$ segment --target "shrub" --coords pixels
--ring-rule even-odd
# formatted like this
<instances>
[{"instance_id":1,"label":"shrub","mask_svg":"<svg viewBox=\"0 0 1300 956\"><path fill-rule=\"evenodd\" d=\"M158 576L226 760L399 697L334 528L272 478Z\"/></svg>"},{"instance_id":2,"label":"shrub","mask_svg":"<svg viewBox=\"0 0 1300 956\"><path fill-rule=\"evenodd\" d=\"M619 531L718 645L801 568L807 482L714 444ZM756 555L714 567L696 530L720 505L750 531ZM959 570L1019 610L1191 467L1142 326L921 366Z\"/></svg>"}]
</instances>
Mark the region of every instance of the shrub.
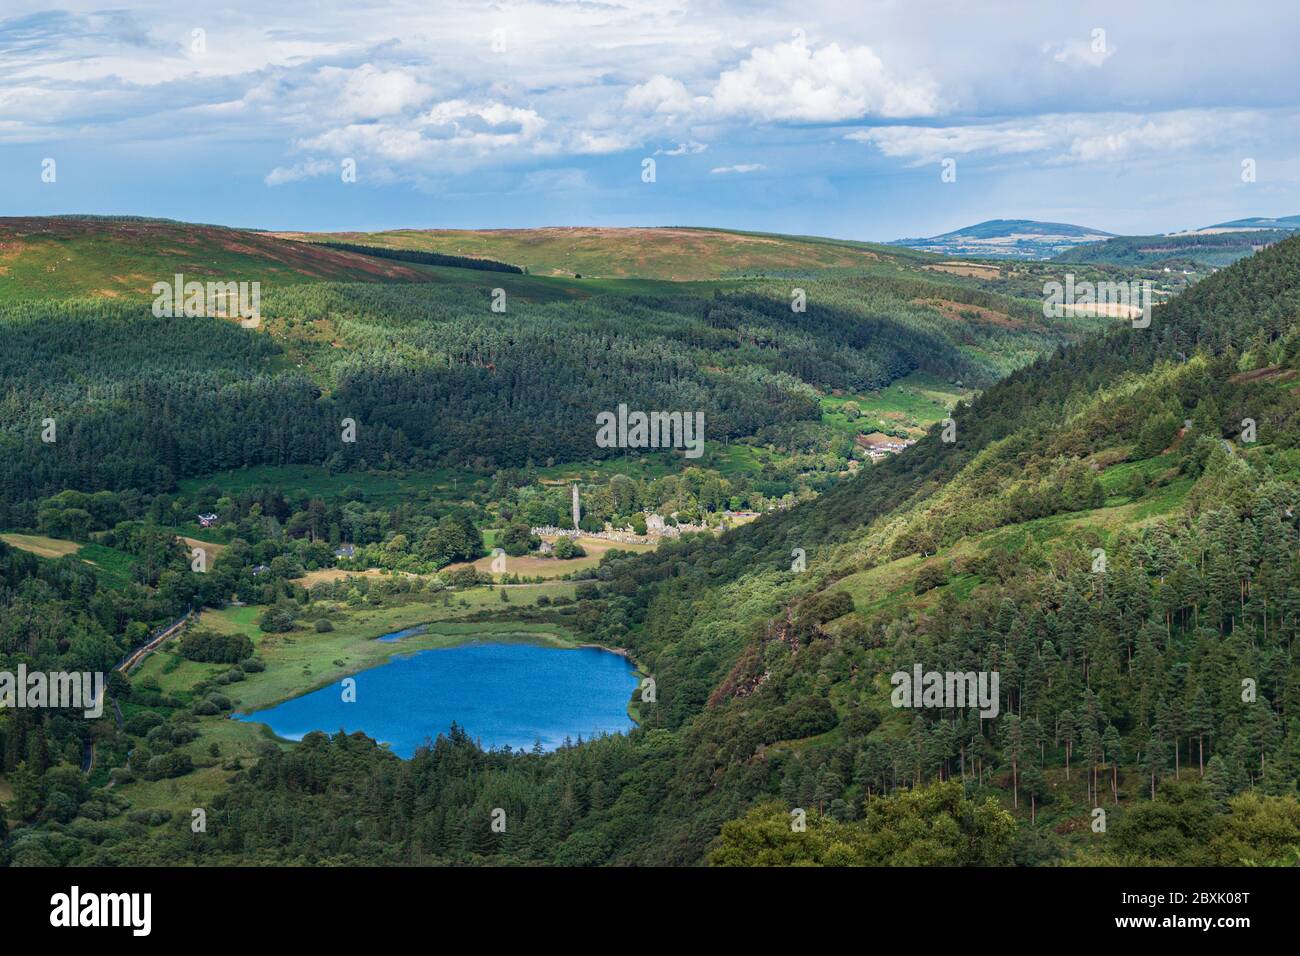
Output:
<instances>
[{"instance_id":1,"label":"shrub","mask_svg":"<svg viewBox=\"0 0 1300 956\"><path fill-rule=\"evenodd\" d=\"M454 570L450 576L450 582L454 587L467 588L476 586L479 582L479 576L477 571L471 565Z\"/></svg>"},{"instance_id":2,"label":"shrub","mask_svg":"<svg viewBox=\"0 0 1300 956\"><path fill-rule=\"evenodd\" d=\"M170 820L172 815L170 811L158 808L153 809L143 809L132 811L127 818L134 823L150 826L158 826Z\"/></svg>"},{"instance_id":3,"label":"shrub","mask_svg":"<svg viewBox=\"0 0 1300 956\"><path fill-rule=\"evenodd\" d=\"M150 757L142 774L146 779L155 780L177 777L192 772L193 768L192 759L186 754L179 752L174 752L167 754Z\"/></svg>"},{"instance_id":4,"label":"shrub","mask_svg":"<svg viewBox=\"0 0 1300 956\"><path fill-rule=\"evenodd\" d=\"M586 556L585 550L572 539L568 537L562 537L553 545L553 554L555 558L565 560Z\"/></svg>"},{"instance_id":5,"label":"shrub","mask_svg":"<svg viewBox=\"0 0 1300 956\"><path fill-rule=\"evenodd\" d=\"M181 655L191 661L214 663L235 663L252 655L254 648L251 640L243 634L221 634L216 632L203 630L194 630L184 635L181 641L180 650Z\"/></svg>"},{"instance_id":6,"label":"shrub","mask_svg":"<svg viewBox=\"0 0 1300 956\"><path fill-rule=\"evenodd\" d=\"M157 727L163 723L163 716L153 711L142 711L127 720L124 727L125 731L132 736L145 737L153 728Z\"/></svg>"},{"instance_id":7,"label":"shrub","mask_svg":"<svg viewBox=\"0 0 1300 956\"><path fill-rule=\"evenodd\" d=\"M920 570L914 582L913 590L917 596L948 583L948 576L946 571L941 565L928 565Z\"/></svg>"},{"instance_id":8,"label":"shrub","mask_svg":"<svg viewBox=\"0 0 1300 956\"><path fill-rule=\"evenodd\" d=\"M540 539L533 535L528 525L522 522L514 522L509 525L498 535L497 543L509 556L521 556L536 548L540 543Z\"/></svg>"},{"instance_id":9,"label":"shrub","mask_svg":"<svg viewBox=\"0 0 1300 956\"><path fill-rule=\"evenodd\" d=\"M194 728L187 726L179 726L173 728L171 732L171 740L174 745L180 746L193 741L198 738L199 734Z\"/></svg>"},{"instance_id":10,"label":"shrub","mask_svg":"<svg viewBox=\"0 0 1300 956\"><path fill-rule=\"evenodd\" d=\"M267 633L281 633L292 631L295 626L295 620L292 612L285 608L268 608L258 619L259 629ZM248 651L244 656L251 654L251 642Z\"/></svg>"}]
</instances>

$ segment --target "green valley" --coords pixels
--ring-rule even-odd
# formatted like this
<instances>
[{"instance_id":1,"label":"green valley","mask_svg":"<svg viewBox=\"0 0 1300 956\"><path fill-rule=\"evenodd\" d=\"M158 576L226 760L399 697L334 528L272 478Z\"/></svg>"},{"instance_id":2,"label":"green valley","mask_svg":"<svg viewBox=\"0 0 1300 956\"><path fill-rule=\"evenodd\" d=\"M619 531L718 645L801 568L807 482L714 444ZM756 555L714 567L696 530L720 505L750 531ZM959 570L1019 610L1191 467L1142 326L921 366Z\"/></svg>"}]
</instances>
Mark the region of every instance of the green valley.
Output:
<instances>
[{"instance_id":1,"label":"green valley","mask_svg":"<svg viewBox=\"0 0 1300 956\"><path fill-rule=\"evenodd\" d=\"M1297 628L1300 240L1282 241L1169 297L1146 329L1092 315L1047 320L1033 290L1052 267L1034 263L935 269L936 257L850 243L717 232L587 230L579 236L449 232L270 236L212 267L265 280L259 328L217 318L158 318L132 284L9 294L1 307L0 657L8 663L109 670L112 705L100 719L17 710L0 716L6 862L15 865L179 864L1106 865L1283 863L1300 835ZM455 725L405 758L363 733L324 726L295 743L229 715L296 699L402 655L446 647L517 642L560 649L588 645L627 653L644 685L625 706L637 724L545 751L479 746L473 726ZM702 411L704 449L600 446L596 416L617 407ZM220 244L214 228L82 220L70 245L127 244L113 274L148 276L177 234ZM890 685L915 669L999 676L986 716L967 702L901 707ZM527 265L528 275L330 249L338 241ZM9 288L36 288L32 270L67 222L25 226ZM197 614L126 674L116 666L192 608ZM479 825L498 806L521 824L497 838ZM210 840L188 831L191 808L207 807ZM373 639L418 626L400 645Z\"/></svg>"}]
</instances>

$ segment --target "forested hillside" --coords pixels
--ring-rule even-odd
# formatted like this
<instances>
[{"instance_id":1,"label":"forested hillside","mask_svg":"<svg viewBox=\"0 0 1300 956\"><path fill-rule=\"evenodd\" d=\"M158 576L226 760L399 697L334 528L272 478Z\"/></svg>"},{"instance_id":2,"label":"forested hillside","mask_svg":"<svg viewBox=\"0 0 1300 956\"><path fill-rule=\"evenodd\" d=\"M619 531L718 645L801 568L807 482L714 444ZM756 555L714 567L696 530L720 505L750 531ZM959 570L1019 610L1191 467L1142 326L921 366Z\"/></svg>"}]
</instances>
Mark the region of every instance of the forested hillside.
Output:
<instances>
[{"instance_id":1,"label":"forested hillside","mask_svg":"<svg viewBox=\"0 0 1300 956\"><path fill-rule=\"evenodd\" d=\"M1264 247L1290 237L1294 233L1286 229L1253 229L1236 232L1231 231L1145 236L1124 236L1073 248L1056 256L1053 261L1067 263L1108 264L1131 266L1155 266L1202 271L1226 266Z\"/></svg>"},{"instance_id":2,"label":"forested hillside","mask_svg":"<svg viewBox=\"0 0 1300 956\"><path fill-rule=\"evenodd\" d=\"M1300 838L1300 660L1300 238L1280 243L1210 277L1156 310L1151 325L1082 337L1084 323L1043 320L1038 306L939 275L806 275L806 311L791 310L793 281L533 296L543 279L477 270L461 284L301 284L268 292L257 331L218 319L155 319L145 306L106 299L11 304L0 311L0 527L15 547L0 541L0 665L109 671L160 627L201 606L205 623L134 676L110 679L121 715L12 710L0 722L0 861L14 865L157 863L919 864L1279 864L1295 862ZM836 427L825 403L884 389L916 371L984 389L909 448L725 533L689 533L648 548L611 549L563 583L492 589L468 563L536 523L559 521L569 479L554 477L563 462L605 468L591 440L595 413L622 404L704 410L708 441L726 447L785 429ZM459 726L404 761L365 735L310 733L298 744L247 733L225 716L244 699L277 700L353 671L347 642L433 620L446 632L557 633L627 652L657 691L631 702L638 729L553 751L484 750ZM590 497L602 521L664 500L701 512L757 492L689 468L680 474L610 480ZM890 674L924 670L999 673L996 716L968 706L894 707ZM323 487L296 489L289 465L318 466ZM373 555L382 569L349 576L334 564ZM341 485L393 475L384 497ZM483 824L500 807L512 823L502 834ZM193 832L187 813L206 807L207 832ZM200 544L214 555L201 573L191 561ZM503 313L485 282L508 287ZM358 441L341 441L343 418L354 420Z\"/></svg>"},{"instance_id":3,"label":"forested hillside","mask_svg":"<svg viewBox=\"0 0 1300 956\"><path fill-rule=\"evenodd\" d=\"M935 433L911 451L812 503L714 539L700 538L601 566L599 592L578 602L571 620L596 639L629 648L655 677L660 694L635 734L582 745L554 756L483 754L455 735L405 765L358 739L318 737L293 754L269 757L222 802L228 851L275 859L464 859L666 863L713 862L1160 862L1194 864L1289 860L1300 833L1300 726L1295 639L1300 622L1296 543L1300 492L1300 401L1294 386L1300 343L1300 242L1291 240L1215 277L1158 312L1151 329L1122 331L1044 359L995 386L958 414L955 444ZM1001 714L981 722L970 710L891 708L885 674L912 666L1001 671ZM530 821L527 841L494 840L469 823L501 804ZM929 508L943 514L948 487L972 489L924 543L907 538L910 517ZM360 831L345 826L352 784L362 786L367 806L391 807ZM820 838L801 841L785 823L792 806L808 809ZM790 573L790 551L808 549L808 573ZM1104 833L1091 828L1093 806L1110 811ZM1253 417L1256 441L1241 440L1241 421Z\"/></svg>"},{"instance_id":4,"label":"forested hillside","mask_svg":"<svg viewBox=\"0 0 1300 956\"><path fill-rule=\"evenodd\" d=\"M819 394L877 390L916 370L979 387L1077 334L1086 323L1043 320L1026 302L934 281L876 279L802 280L807 311L793 311L790 286L767 282L730 291L690 289L674 295L616 294L541 300L507 287L496 312L487 271L445 270L471 276L466 284L314 284L271 287L262 297L262 331L251 332L219 318L154 318L147 306L105 299L22 303L0 308L0 372L8 386L0 399L0 472L5 503L26 501L67 488L164 490L174 479L240 467L312 462L333 468L454 465L493 468L585 459L618 453L593 445L595 414L627 402L632 408L703 411L710 441L727 442L772 425L820 419ZM364 440L342 442L343 419L353 420ZM57 442L39 441L47 418L56 422Z\"/></svg>"}]
</instances>

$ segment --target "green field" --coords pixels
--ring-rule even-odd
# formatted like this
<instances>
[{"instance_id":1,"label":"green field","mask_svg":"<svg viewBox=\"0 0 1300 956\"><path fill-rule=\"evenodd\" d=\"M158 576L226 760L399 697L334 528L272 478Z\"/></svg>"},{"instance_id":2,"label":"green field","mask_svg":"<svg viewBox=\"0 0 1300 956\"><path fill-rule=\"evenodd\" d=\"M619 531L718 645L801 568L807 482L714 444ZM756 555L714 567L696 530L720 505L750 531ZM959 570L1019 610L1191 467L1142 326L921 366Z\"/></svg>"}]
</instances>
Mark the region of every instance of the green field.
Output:
<instances>
[{"instance_id":1,"label":"green field","mask_svg":"<svg viewBox=\"0 0 1300 956\"><path fill-rule=\"evenodd\" d=\"M930 426L946 417L958 401L970 401L976 394L974 390L961 387L925 373L913 373L877 391L859 395L841 395L827 396L822 399L822 422L842 431L854 434L901 429L917 432L927 430ZM852 421L841 410L849 400L858 405L861 415Z\"/></svg>"},{"instance_id":2,"label":"green field","mask_svg":"<svg viewBox=\"0 0 1300 956\"><path fill-rule=\"evenodd\" d=\"M93 566L99 576L106 584L120 586L129 583L133 580L134 558L123 552L100 544L92 543L82 547L77 556Z\"/></svg>"},{"instance_id":3,"label":"green field","mask_svg":"<svg viewBox=\"0 0 1300 956\"><path fill-rule=\"evenodd\" d=\"M128 554L96 543L82 544L77 542L40 535L7 533L0 535L0 539L16 548L27 551L47 560L55 560L64 556L73 555L90 565L104 585L110 587L119 587L133 581L134 560Z\"/></svg>"}]
</instances>

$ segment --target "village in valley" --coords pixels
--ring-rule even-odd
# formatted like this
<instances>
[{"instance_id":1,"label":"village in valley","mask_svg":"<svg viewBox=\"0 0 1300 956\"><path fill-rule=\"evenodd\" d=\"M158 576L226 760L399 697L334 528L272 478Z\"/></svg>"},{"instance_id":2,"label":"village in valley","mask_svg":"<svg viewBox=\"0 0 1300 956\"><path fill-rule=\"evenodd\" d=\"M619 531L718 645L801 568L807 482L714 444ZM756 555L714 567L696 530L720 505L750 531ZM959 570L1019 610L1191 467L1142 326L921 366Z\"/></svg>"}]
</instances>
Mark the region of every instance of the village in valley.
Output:
<instances>
[{"instance_id":1,"label":"village in valley","mask_svg":"<svg viewBox=\"0 0 1300 956\"><path fill-rule=\"evenodd\" d=\"M856 438L856 444L871 461L879 461L892 455L897 454L916 443L916 439L910 438L899 438L878 432L860 435Z\"/></svg>"},{"instance_id":2,"label":"village in valley","mask_svg":"<svg viewBox=\"0 0 1300 956\"><path fill-rule=\"evenodd\" d=\"M579 487L576 483L571 486L571 512L572 528L562 528L552 525L533 527L530 532L542 540L538 548L539 555L546 556L554 554L555 541L561 538L568 538L575 541L582 537L627 544L653 545L664 539L677 538L686 533L711 532L720 533L724 530L754 520L761 513L754 511L735 511L725 510L719 513L717 522L711 525L678 520L675 514L666 516L650 511L641 512L639 516L644 523L644 532L637 531L638 522L617 527L607 520L603 529L596 531L581 530L582 507Z\"/></svg>"}]
</instances>

